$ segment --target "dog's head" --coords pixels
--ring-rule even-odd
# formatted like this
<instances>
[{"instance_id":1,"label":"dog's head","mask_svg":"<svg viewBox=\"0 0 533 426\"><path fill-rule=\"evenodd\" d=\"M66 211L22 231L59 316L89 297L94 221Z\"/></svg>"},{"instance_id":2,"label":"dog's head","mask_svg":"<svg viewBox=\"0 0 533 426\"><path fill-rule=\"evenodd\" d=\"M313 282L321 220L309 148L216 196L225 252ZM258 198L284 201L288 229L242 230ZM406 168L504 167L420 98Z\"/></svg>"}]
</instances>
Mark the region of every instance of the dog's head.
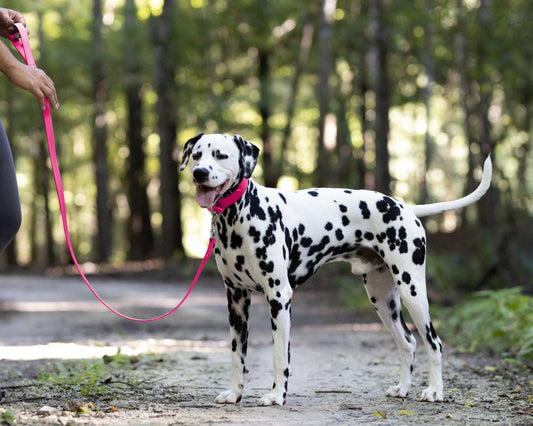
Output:
<instances>
[{"instance_id":1,"label":"dog's head","mask_svg":"<svg viewBox=\"0 0 533 426\"><path fill-rule=\"evenodd\" d=\"M206 135L200 133L185 144L180 171L184 170L189 162L192 173L192 180L196 187L196 200L201 207L210 207L228 191L241 182L242 178L249 178L257 163L259 150L256 146L244 140L238 134L232 137L220 134L212 134Z\"/></svg>"}]
</instances>

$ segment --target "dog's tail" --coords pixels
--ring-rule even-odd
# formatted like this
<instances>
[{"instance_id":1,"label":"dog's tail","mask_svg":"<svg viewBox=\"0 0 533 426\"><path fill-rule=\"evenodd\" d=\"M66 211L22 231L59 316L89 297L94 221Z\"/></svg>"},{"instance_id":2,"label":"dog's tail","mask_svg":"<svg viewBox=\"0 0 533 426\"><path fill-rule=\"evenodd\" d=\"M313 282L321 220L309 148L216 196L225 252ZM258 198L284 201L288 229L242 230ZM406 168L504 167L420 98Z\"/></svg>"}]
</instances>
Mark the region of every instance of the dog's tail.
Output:
<instances>
[{"instance_id":1,"label":"dog's tail","mask_svg":"<svg viewBox=\"0 0 533 426\"><path fill-rule=\"evenodd\" d=\"M479 200L487 191L491 185L492 169L492 164L490 154L485 161L483 169L483 174L482 179L478 187L473 192L466 196L457 200L446 202L433 203L433 204L418 205L410 206L417 217L422 217L440 213L465 207Z\"/></svg>"}]
</instances>

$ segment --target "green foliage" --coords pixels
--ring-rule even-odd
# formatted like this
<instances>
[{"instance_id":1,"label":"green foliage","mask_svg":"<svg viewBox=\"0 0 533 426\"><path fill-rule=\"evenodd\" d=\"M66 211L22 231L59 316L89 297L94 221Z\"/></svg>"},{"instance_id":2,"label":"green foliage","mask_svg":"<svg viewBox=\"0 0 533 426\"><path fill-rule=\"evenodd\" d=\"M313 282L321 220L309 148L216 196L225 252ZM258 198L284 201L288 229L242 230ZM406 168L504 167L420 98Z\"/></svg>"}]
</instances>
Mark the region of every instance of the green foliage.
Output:
<instances>
[{"instance_id":1,"label":"green foliage","mask_svg":"<svg viewBox=\"0 0 533 426\"><path fill-rule=\"evenodd\" d=\"M14 416L16 416L14 412L10 410L6 410L6 411L0 413L0 425L10 425L14 424L15 420Z\"/></svg>"},{"instance_id":2,"label":"green foliage","mask_svg":"<svg viewBox=\"0 0 533 426\"><path fill-rule=\"evenodd\" d=\"M477 292L460 304L454 307L452 312L444 322L444 326L440 328L452 343L463 345L468 350L483 350L490 351L500 356L513 357L529 360L533 360L533 297L522 294L520 287L500 290Z\"/></svg>"},{"instance_id":3,"label":"green foliage","mask_svg":"<svg viewBox=\"0 0 533 426\"><path fill-rule=\"evenodd\" d=\"M115 355L109 356L105 355L102 359L88 360L80 360L58 361L50 364L41 371L37 381L41 385L50 385L62 388L67 393L80 394L84 396L108 394L113 392L109 384L119 382L134 385L129 377L128 372L132 364L139 361L139 357L132 357L121 354L120 348Z\"/></svg>"}]
</instances>

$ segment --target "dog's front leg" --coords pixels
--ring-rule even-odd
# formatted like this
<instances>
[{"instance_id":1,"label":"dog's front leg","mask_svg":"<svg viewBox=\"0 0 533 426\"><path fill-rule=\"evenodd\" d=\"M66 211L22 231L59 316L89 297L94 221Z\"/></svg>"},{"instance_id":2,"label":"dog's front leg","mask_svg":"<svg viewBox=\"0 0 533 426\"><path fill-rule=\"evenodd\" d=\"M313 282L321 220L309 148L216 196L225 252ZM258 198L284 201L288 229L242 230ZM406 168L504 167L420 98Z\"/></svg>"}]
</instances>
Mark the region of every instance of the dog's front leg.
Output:
<instances>
[{"instance_id":1,"label":"dog's front leg","mask_svg":"<svg viewBox=\"0 0 533 426\"><path fill-rule=\"evenodd\" d=\"M273 336L273 351L274 381L271 392L263 396L258 404L262 406L279 405L284 405L286 401L290 371L289 367L290 361L290 335L291 307L292 289L288 283L284 289L274 289L266 295L270 306L270 311Z\"/></svg>"},{"instance_id":2,"label":"dog's front leg","mask_svg":"<svg viewBox=\"0 0 533 426\"><path fill-rule=\"evenodd\" d=\"M232 287L226 284L227 294L231 342L232 350L231 354L232 364L232 373L231 388L227 391L221 393L214 401L218 403L235 404L241 400L244 383L244 375L246 371L245 363L245 359L247 351L248 327L249 307L250 307L251 295L249 291L244 289Z\"/></svg>"}]
</instances>

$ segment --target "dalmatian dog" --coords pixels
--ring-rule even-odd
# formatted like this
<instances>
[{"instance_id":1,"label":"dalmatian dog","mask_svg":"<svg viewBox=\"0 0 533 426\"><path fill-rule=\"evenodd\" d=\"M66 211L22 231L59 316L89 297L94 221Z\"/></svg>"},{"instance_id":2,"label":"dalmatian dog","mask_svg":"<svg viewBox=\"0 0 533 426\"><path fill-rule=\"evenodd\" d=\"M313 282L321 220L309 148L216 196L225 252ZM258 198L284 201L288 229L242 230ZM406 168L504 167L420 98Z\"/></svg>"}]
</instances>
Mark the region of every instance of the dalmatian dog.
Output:
<instances>
[{"instance_id":1,"label":"dalmatian dog","mask_svg":"<svg viewBox=\"0 0 533 426\"><path fill-rule=\"evenodd\" d=\"M351 264L352 274L363 275L367 294L386 328L391 332L400 352L401 368L399 384L386 390L386 396L406 397L411 386L416 340L402 318L401 301L405 305L422 339L429 357L429 387L421 392L422 401L443 401L443 386L441 364L442 344L430 320L425 279L426 235L419 218L464 207L480 199L490 186L492 171L490 156L486 160L481 184L474 192L456 201L411 206L377 192L364 190L320 188L290 192L262 186L254 182L250 177L258 159L259 149L239 136L200 133L185 144L180 170L184 170L189 162L196 191L196 200L201 207L210 208L220 199L232 194L244 179L249 179L244 192L238 200L213 217L216 234L215 250L217 267L223 278L227 294L231 341L232 376L230 389L216 397L216 403L236 404L242 399L247 348L249 310L252 291L264 293L269 305L273 335L274 380L271 391L261 398L258 405L282 405L286 402L290 369L290 333L291 301L294 289L302 284L327 262L345 261Z\"/></svg>"}]
</instances>

